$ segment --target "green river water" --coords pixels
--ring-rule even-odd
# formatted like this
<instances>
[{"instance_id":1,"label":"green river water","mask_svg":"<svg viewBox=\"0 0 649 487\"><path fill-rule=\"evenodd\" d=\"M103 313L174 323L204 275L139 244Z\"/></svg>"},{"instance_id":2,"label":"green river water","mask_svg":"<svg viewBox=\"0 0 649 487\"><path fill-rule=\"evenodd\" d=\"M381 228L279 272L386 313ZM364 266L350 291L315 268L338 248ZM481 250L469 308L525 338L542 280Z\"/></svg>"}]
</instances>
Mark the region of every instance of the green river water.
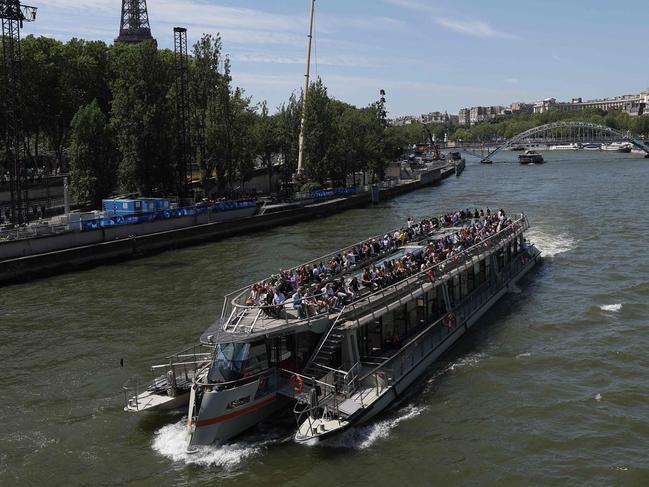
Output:
<instances>
[{"instance_id":1,"label":"green river water","mask_svg":"<svg viewBox=\"0 0 649 487\"><path fill-rule=\"evenodd\" d=\"M296 225L0 289L0 486L165 485L308 486L620 485L649 486L649 318L648 195L649 161L632 154L547 152L545 165L494 164L488 167L471 158L462 176L387 202ZM191 455L184 452L182 414L134 415L123 412L122 384L134 373L147 377L149 365L193 342L219 314L224 294L270 273L400 225L406 221L452 209L486 207L528 213L532 227L530 238L544 253L544 262L519 283L519 290L506 296L393 407L374 421L321 444L306 446L293 443L294 419L290 416L265 423L227 445L210 447Z\"/></svg>"}]
</instances>

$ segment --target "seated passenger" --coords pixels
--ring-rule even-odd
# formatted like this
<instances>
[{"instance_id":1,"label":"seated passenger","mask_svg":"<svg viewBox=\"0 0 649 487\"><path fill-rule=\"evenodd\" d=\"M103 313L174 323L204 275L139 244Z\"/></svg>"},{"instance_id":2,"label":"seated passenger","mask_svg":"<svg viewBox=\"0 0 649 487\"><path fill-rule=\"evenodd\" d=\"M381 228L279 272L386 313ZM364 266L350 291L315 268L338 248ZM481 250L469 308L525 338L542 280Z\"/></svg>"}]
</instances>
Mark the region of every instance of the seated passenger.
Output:
<instances>
[{"instance_id":1,"label":"seated passenger","mask_svg":"<svg viewBox=\"0 0 649 487\"><path fill-rule=\"evenodd\" d=\"M286 298L282 291L278 289L274 296L273 301L274 306L273 311L274 315L278 318L280 318L282 309L283 309Z\"/></svg>"},{"instance_id":2,"label":"seated passenger","mask_svg":"<svg viewBox=\"0 0 649 487\"><path fill-rule=\"evenodd\" d=\"M303 297L302 292L304 291L302 287L293 294L292 298L293 306L298 312L299 317L302 319L306 318L307 316L303 302Z\"/></svg>"}]
</instances>

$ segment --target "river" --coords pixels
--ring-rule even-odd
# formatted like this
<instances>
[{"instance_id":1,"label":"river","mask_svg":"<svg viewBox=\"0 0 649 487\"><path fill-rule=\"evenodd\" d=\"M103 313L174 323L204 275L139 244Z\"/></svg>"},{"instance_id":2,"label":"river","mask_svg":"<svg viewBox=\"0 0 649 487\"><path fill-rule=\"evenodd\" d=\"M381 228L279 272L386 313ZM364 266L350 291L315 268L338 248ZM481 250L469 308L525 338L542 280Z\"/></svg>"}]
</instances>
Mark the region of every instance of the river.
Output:
<instances>
[{"instance_id":1,"label":"river","mask_svg":"<svg viewBox=\"0 0 649 487\"><path fill-rule=\"evenodd\" d=\"M547 164L523 166L516 163L484 165L471 158L462 176L384 203L296 225L0 289L0 486L136 485L288 486L309 485L440 485L649 485L649 362L646 351L649 347L649 259L645 254L648 236L649 162L636 155L580 152L545 152ZM219 313L224 293L283 268L405 223L407 217L419 218L449 209L487 207L527 213L533 227L529 238L544 251L544 262L519 283L519 290L504 297L400 402L373 422L320 445L304 446L292 442L293 417L264 424L226 446L206 448L193 455L184 453L181 414L139 416L122 412L121 385L133 374L147 375L148 365L194 341ZM501 157L515 160L516 152Z\"/></svg>"}]
</instances>

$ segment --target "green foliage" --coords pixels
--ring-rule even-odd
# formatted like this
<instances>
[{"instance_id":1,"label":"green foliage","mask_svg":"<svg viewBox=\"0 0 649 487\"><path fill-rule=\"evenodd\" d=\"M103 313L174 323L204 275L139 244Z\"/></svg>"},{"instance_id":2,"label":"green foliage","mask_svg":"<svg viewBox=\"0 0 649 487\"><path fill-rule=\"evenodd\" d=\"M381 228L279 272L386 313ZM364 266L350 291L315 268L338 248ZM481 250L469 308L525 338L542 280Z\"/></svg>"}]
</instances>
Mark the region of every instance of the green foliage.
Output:
<instances>
[{"instance_id":1,"label":"green foliage","mask_svg":"<svg viewBox=\"0 0 649 487\"><path fill-rule=\"evenodd\" d=\"M173 113L173 107L167 95L172 81L172 58L169 52L159 51L154 41L137 44L116 44L111 51L111 68L113 76L110 85L112 93L111 126L116 136L116 143L120 156L118 168L119 182L122 188L128 191L137 191L144 195L173 193L175 179L173 159L170 155L174 153L169 113Z\"/></svg>"},{"instance_id":2,"label":"green foliage","mask_svg":"<svg viewBox=\"0 0 649 487\"><path fill-rule=\"evenodd\" d=\"M329 181L335 186L346 185L347 176L358 171L369 171L373 176L383 177L386 164L391 156L386 144L385 130L382 124L380 114L382 108L378 103L360 109L329 97L322 80L318 78L310 87L307 100L305 123L305 167L308 177L323 185Z\"/></svg>"},{"instance_id":3,"label":"green foliage","mask_svg":"<svg viewBox=\"0 0 649 487\"><path fill-rule=\"evenodd\" d=\"M71 191L74 198L79 202L89 202L99 208L102 199L110 194L116 182L116 168L112 143L112 135L108 127L106 115L102 111L96 99L90 104L79 109L72 120L69 151L70 157L70 169Z\"/></svg>"}]
</instances>

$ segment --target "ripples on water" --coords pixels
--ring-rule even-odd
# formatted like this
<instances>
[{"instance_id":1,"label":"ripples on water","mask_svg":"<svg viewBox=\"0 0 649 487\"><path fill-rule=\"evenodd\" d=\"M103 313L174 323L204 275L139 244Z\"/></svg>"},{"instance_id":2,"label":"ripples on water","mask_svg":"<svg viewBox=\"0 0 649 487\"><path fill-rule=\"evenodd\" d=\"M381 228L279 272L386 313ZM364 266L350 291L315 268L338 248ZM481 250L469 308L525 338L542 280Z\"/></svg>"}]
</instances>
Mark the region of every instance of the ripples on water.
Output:
<instances>
[{"instance_id":1,"label":"ripples on water","mask_svg":"<svg viewBox=\"0 0 649 487\"><path fill-rule=\"evenodd\" d=\"M546 165L527 167L516 164L483 165L470 160L462 177L388 202L315 221L133 261L3 289L0 295L0 355L5 359L0 386L4 400L0 403L0 485L87 485L105 484L178 485L347 485L649 485L649 411L648 376L649 261L646 256L647 233L639 216L649 205L649 164L635 157L605 154L548 154ZM193 341L218 314L224 293L270 273L404 223L406 218L467 206L527 212L533 227L528 237L543 250L545 261L487 314L478 328L460 341L392 408L373 422L311 447L293 443L294 418L272 421L224 446L207 447L192 455L185 452L182 420L178 415L138 416L121 412L121 384L133 373L145 374L150 364Z\"/></svg>"}]
</instances>

